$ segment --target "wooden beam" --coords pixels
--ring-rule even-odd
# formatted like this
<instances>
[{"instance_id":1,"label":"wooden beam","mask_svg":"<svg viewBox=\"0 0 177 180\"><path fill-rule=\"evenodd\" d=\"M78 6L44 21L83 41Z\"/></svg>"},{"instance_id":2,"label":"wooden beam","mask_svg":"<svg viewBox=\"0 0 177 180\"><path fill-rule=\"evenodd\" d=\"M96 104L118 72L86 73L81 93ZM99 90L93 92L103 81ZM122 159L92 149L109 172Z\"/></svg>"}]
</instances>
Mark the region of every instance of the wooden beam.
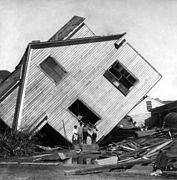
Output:
<instances>
[{"instance_id":1,"label":"wooden beam","mask_svg":"<svg viewBox=\"0 0 177 180\"><path fill-rule=\"evenodd\" d=\"M53 47L66 46L75 45L91 43L101 42L114 40L118 40L123 37L126 33L122 33L122 34L113 35L105 36L97 36L81 38L65 40L61 41L47 42L41 42L35 43L31 42L30 45L32 49L51 48L49 47Z\"/></svg>"},{"instance_id":2,"label":"wooden beam","mask_svg":"<svg viewBox=\"0 0 177 180\"><path fill-rule=\"evenodd\" d=\"M113 170L113 169L124 168L128 166L132 166L136 164L141 164L150 163L154 160L153 159L149 159L137 158L139 159L135 159L124 162L117 163L117 164L101 166L90 167L81 169L68 170L64 171L65 175L81 175L95 173L105 172Z\"/></svg>"}]
</instances>

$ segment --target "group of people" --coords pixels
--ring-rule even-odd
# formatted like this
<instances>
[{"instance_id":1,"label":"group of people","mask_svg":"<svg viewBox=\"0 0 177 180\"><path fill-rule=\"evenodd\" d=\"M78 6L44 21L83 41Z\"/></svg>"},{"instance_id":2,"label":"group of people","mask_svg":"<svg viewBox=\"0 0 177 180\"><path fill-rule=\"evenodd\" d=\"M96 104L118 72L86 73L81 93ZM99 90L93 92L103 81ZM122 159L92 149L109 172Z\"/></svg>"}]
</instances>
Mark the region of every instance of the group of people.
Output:
<instances>
[{"instance_id":1,"label":"group of people","mask_svg":"<svg viewBox=\"0 0 177 180\"><path fill-rule=\"evenodd\" d=\"M87 140L88 136L91 138L91 142L92 144L96 143L97 131L98 131L95 126L90 127L85 123L80 122L79 125L80 126L75 125L73 131L72 141L74 145L79 144L87 144Z\"/></svg>"}]
</instances>

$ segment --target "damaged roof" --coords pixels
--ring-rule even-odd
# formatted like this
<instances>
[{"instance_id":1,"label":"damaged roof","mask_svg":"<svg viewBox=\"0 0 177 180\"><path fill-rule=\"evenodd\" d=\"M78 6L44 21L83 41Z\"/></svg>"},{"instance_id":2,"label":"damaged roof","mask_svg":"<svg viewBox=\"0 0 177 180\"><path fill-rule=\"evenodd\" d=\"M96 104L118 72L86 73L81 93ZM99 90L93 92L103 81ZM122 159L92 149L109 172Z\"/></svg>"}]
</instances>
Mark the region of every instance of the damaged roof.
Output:
<instances>
[{"instance_id":1,"label":"damaged roof","mask_svg":"<svg viewBox=\"0 0 177 180\"><path fill-rule=\"evenodd\" d=\"M31 48L34 49L47 48L52 47L67 46L72 45L83 44L99 42L114 40L118 40L123 37L126 33L122 33L122 34L113 35L105 36L96 36L81 38L73 39L69 39L60 41L44 42L30 43Z\"/></svg>"},{"instance_id":2,"label":"damaged roof","mask_svg":"<svg viewBox=\"0 0 177 180\"><path fill-rule=\"evenodd\" d=\"M75 16L69 21L67 22L69 23L67 23L49 39L50 43L52 41L59 41L63 40L67 38L67 39L71 37L75 32L79 30L79 28L81 28L85 19L85 18L77 16Z\"/></svg>"}]
</instances>

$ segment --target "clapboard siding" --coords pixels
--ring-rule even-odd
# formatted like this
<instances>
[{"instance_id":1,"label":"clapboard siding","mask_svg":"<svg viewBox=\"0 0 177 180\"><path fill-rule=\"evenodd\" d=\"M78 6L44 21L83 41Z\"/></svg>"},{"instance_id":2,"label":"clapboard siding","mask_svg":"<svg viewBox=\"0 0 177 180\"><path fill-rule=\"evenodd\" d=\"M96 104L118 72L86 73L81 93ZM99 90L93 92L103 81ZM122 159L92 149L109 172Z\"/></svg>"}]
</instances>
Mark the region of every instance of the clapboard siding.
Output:
<instances>
[{"instance_id":1,"label":"clapboard siding","mask_svg":"<svg viewBox=\"0 0 177 180\"><path fill-rule=\"evenodd\" d=\"M26 94L28 94L28 98L24 98L24 105L23 111L28 113L23 114L21 125L21 129L23 129L27 127L25 122L26 122L29 117L31 118L31 125L35 120L38 115L38 114L42 113L45 108L46 110L46 108L50 101L49 97L54 98L55 90L55 84L47 77L43 75L45 75L39 68L40 61L38 62L35 60L39 58L43 59L48 55L46 54L50 52L51 48L48 48L48 52L45 51L47 50L40 49L42 50L33 51L33 53L31 53L31 59L35 61L36 63L32 63L30 68L34 69L34 70L29 72L30 76L28 76L28 85L26 90ZM71 39L85 37L89 37L94 36L94 33L84 24L71 38L70 36ZM64 80L64 85L60 84L60 91L62 87L64 88L68 83L73 84L71 83L66 81L66 83ZM35 100L39 98L40 98L42 103L41 103L39 107L38 101ZM60 55L64 54L62 50ZM68 88L72 88L69 85ZM73 121L76 121L74 117ZM38 109L42 109L42 111L41 111ZM37 113L36 114L36 110L38 110ZM32 84L30 87L31 82ZM36 83L32 83L34 82L36 82ZM47 84L45 83L48 82Z\"/></svg>"},{"instance_id":2,"label":"clapboard siding","mask_svg":"<svg viewBox=\"0 0 177 180\"><path fill-rule=\"evenodd\" d=\"M108 41L102 42L67 46L32 50L32 56L31 56L29 69L27 73L28 75L27 83L22 114L21 128L24 128L33 123L44 111L48 116L49 124L64 136L63 121L66 129L66 135L69 140L71 140L73 126L78 123L76 118L69 112L68 107L78 98L91 108L101 119L97 126L99 130L98 133L98 139L110 132L110 131L132 108L150 89L159 79L160 75L141 57L134 51L128 43L125 43L118 51L114 46L114 41ZM138 80L137 84L132 88L129 94L125 96L110 83L103 75L105 71L115 60L119 60ZM64 79L57 85L50 80L40 68L39 65L49 54L57 60L66 70L68 72Z\"/></svg>"},{"instance_id":3,"label":"clapboard siding","mask_svg":"<svg viewBox=\"0 0 177 180\"><path fill-rule=\"evenodd\" d=\"M81 27L83 28L81 28L74 34L68 39L82 38L87 37L91 37L95 35L88 27L88 26L84 24L85 25ZM33 57L37 57L39 55L43 52L43 49L40 49L40 50L33 52L32 57L33 60Z\"/></svg>"},{"instance_id":4,"label":"clapboard siding","mask_svg":"<svg viewBox=\"0 0 177 180\"><path fill-rule=\"evenodd\" d=\"M13 119L14 119L14 115L16 104L16 103L18 92L19 87L16 87L12 93L11 91L11 94L4 99L0 104L0 118L10 127L12 127Z\"/></svg>"},{"instance_id":5,"label":"clapboard siding","mask_svg":"<svg viewBox=\"0 0 177 180\"><path fill-rule=\"evenodd\" d=\"M35 88L32 86L35 85L36 87L36 83L35 79L39 79L39 80L40 85L37 82L37 86L39 87L44 90L45 94L43 94L43 98L47 99L49 92L53 89L52 86L50 79L46 79L47 83L46 84L47 86L43 87L42 84L43 81L40 80L41 79L40 77L42 74L45 78L46 77L44 73L42 72L37 73L38 75L38 77L37 78L35 73L33 73L34 70L38 70L39 71L40 70L36 65L29 69L33 70L29 72L29 76L28 78L29 82L29 86L27 86L26 91L29 97L27 98L25 98L24 111L26 108L26 114L25 112L23 119L25 123L28 115L30 116L30 119L32 123L32 119L31 117L34 117L36 116L35 109L38 109L38 101L35 103L33 100L35 96L40 96L41 92L38 92L40 91L39 88ZM62 99L68 99L68 96L73 96L71 95L73 94L77 94L77 90L76 88L76 92L71 90L78 82L73 79L72 76L69 76L65 79L66 80L61 82L59 88L58 86L54 88L55 92L53 96L53 101L49 103L43 104L43 106L40 102L40 107L45 109L48 105L49 109L49 110L52 114L57 111L58 106L60 107L62 103ZM29 104L33 104L32 108L31 109L29 105ZM40 60L35 63L37 64L42 60ZM36 76L32 77L30 76L34 74ZM34 81L34 84L29 81ZM46 57L42 55L41 58ZM80 86L78 83L78 88L80 88ZM61 97L64 95L66 95L65 97ZM36 91L32 91L30 90L35 90L36 89ZM72 94L68 94L69 92L72 93ZM61 102L59 105L58 103L61 101ZM75 49L76 51L76 48L72 49L74 50ZM46 54L48 53L46 50ZM34 96L33 97L33 98L30 97ZM58 93L57 91L58 89ZM50 109L51 107L51 111Z\"/></svg>"},{"instance_id":6,"label":"clapboard siding","mask_svg":"<svg viewBox=\"0 0 177 180\"><path fill-rule=\"evenodd\" d=\"M76 32L78 33L76 33L69 39L73 39L83 37L81 38L86 37L90 37L96 35L87 27L88 26L84 24L84 26L80 29Z\"/></svg>"}]
</instances>

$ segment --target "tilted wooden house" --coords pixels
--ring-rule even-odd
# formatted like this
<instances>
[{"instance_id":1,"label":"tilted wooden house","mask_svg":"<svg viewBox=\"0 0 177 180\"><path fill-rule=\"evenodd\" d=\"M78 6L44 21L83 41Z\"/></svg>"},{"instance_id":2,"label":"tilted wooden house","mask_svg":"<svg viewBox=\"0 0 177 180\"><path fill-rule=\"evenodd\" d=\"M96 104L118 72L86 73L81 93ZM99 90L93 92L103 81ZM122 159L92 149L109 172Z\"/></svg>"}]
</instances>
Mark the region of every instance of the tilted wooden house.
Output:
<instances>
[{"instance_id":1,"label":"tilted wooden house","mask_svg":"<svg viewBox=\"0 0 177 180\"><path fill-rule=\"evenodd\" d=\"M64 26L47 42L33 42L29 44L23 57L16 69L1 85L0 90L0 118L11 127L24 131L36 132L47 125L56 131L67 140L71 141L73 126L78 123L78 119L79 115L83 116L82 121L92 124L96 124L98 131L97 141L99 141L111 131L118 123L156 83L160 80L161 76L125 39L123 34L103 36L95 36L85 23L83 18L75 16Z\"/></svg>"}]
</instances>

